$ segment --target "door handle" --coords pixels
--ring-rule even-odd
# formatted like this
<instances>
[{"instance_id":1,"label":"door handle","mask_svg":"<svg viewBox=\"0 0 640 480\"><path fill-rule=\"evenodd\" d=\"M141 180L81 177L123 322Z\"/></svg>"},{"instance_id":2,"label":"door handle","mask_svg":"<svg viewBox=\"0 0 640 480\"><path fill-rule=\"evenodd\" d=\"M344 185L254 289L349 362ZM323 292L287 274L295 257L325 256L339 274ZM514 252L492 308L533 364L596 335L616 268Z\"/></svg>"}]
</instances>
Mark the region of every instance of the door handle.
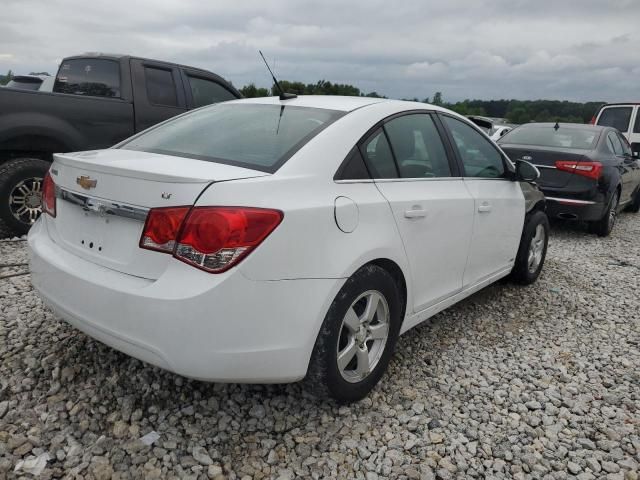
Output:
<instances>
[{"instance_id":1,"label":"door handle","mask_svg":"<svg viewBox=\"0 0 640 480\"><path fill-rule=\"evenodd\" d=\"M492 206L488 203L485 202L478 206L478 212L482 213L486 213L491 212L492 208Z\"/></svg>"},{"instance_id":2,"label":"door handle","mask_svg":"<svg viewBox=\"0 0 640 480\"><path fill-rule=\"evenodd\" d=\"M427 211L423 209L417 208L415 209L406 210L404 213L405 218L422 218L426 217L427 213Z\"/></svg>"}]
</instances>

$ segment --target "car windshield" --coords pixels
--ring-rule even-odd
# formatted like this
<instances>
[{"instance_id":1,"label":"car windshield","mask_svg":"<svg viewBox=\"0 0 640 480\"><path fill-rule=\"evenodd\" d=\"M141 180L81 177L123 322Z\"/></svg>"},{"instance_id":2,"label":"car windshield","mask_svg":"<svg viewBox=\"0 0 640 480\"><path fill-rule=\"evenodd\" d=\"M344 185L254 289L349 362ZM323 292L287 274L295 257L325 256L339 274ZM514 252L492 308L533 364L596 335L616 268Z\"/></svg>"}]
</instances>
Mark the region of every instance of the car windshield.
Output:
<instances>
[{"instance_id":1,"label":"car windshield","mask_svg":"<svg viewBox=\"0 0 640 480\"><path fill-rule=\"evenodd\" d=\"M591 127L579 128L554 128L554 126L522 126L511 131L503 136L499 141L500 144L515 144L537 146L566 148L586 150L593 149L599 131Z\"/></svg>"},{"instance_id":2,"label":"car windshield","mask_svg":"<svg viewBox=\"0 0 640 480\"><path fill-rule=\"evenodd\" d=\"M119 148L171 155L239 166L273 173L299 149L318 133L346 113L340 111L283 105L242 103L227 103L203 108L164 123L123 144Z\"/></svg>"}]
</instances>

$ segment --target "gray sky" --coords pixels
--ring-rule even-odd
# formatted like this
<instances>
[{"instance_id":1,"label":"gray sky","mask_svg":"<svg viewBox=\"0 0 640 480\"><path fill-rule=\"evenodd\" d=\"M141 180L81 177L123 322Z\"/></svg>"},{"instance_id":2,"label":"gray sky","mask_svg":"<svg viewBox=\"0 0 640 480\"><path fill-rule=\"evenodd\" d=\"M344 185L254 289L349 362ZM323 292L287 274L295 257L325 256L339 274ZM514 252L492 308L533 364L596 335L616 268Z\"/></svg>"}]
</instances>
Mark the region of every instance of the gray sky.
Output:
<instances>
[{"instance_id":1,"label":"gray sky","mask_svg":"<svg viewBox=\"0 0 640 480\"><path fill-rule=\"evenodd\" d=\"M220 1L202 0L100 0L93 2L74 0L0 0L0 72L56 71L58 62L65 56L90 51L125 53L178 62L212 70L240 87L251 82L268 88L271 82L256 50L262 49L280 78L312 82L322 79L356 85L365 92L375 91L394 98L431 96L440 90L446 100L503 98L626 101L640 101L640 0L443 0L439 1L321 0Z\"/></svg>"}]
</instances>

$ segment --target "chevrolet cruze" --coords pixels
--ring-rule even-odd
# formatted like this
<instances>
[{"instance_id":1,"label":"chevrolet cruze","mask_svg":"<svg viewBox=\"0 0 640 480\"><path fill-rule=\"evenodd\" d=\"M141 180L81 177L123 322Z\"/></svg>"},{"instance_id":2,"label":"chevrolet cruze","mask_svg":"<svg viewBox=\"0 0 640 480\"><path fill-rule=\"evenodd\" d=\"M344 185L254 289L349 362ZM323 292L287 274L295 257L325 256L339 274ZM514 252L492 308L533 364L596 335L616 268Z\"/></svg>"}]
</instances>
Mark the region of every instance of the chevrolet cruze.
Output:
<instances>
[{"instance_id":1,"label":"chevrolet cruze","mask_svg":"<svg viewBox=\"0 0 640 480\"><path fill-rule=\"evenodd\" d=\"M543 268L549 231L543 196L533 184L540 172L525 161L512 162L487 136L462 116L432 105L382 99L308 96L282 100L277 97L234 101L200 109L162 123L109 149L56 155L43 187L44 214L29 233L32 282L46 303L64 320L102 342L135 357L178 374L207 381L274 383L305 380L312 389L343 402L363 398L384 375L399 334L508 274L524 285L535 281Z\"/></svg>"}]
</instances>

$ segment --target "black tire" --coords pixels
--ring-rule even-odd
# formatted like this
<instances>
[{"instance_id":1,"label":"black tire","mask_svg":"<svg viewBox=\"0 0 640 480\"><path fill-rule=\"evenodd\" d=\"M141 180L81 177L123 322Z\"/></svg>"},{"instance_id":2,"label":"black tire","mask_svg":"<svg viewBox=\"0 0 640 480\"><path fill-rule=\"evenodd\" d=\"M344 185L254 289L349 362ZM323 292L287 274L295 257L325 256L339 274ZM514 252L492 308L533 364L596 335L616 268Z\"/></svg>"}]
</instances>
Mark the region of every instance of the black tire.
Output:
<instances>
[{"instance_id":1,"label":"black tire","mask_svg":"<svg viewBox=\"0 0 640 480\"><path fill-rule=\"evenodd\" d=\"M33 222L30 222L28 217L17 218L14 214L15 210L10 203L10 197L14 191L21 182L27 182L31 179L43 179L51 164L44 160L32 158L18 158L6 162L0 166L0 221L6 228L9 234L18 236L27 233Z\"/></svg>"},{"instance_id":2,"label":"black tire","mask_svg":"<svg viewBox=\"0 0 640 480\"><path fill-rule=\"evenodd\" d=\"M541 211L534 211L526 216L524 227L517 255L510 277L515 282L524 285L528 285L534 283L541 273L547 253L549 234L550 228L548 219L545 213ZM534 264L530 264L530 250L532 247L532 242L537 241L536 236L539 225L544 233L544 238L541 245L542 249L540 259Z\"/></svg>"},{"instance_id":3,"label":"black tire","mask_svg":"<svg viewBox=\"0 0 640 480\"><path fill-rule=\"evenodd\" d=\"M384 269L375 265L366 265L348 279L332 303L322 325L315 344L305 382L308 390L320 398L330 397L341 403L353 402L364 398L375 386L386 371L397 341L402 320L401 296L394 278ZM381 354L375 365L361 381L347 381L338 367L339 344L345 331L343 321L347 312L358 298L371 291L381 294L388 306L389 326L384 348L380 347Z\"/></svg>"},{"instance_id":4,"label":"black tire","mask_svg":"<svg viewBox=\"0 0 640 480\"><path fill-rule=\"evenodd\" d=\"M607 208L604 213L602 218L600 220L589 223L590 231L601 237L605 237L609 236L613 229L617 220L619 199L620 195L619 191L616 190L612 195Z\"/></svg>"},{"instance_id":5,"label":"black tire","mask_svg":"<svg viewBox=\"0 0 640 480\"><path fill-rule=\"evenodd\" d=\"M627 206L626 210L633 213L638 213L640 210L640 186L639 186L635 194L631 203Z\"/></svg>"}]
</instances>

